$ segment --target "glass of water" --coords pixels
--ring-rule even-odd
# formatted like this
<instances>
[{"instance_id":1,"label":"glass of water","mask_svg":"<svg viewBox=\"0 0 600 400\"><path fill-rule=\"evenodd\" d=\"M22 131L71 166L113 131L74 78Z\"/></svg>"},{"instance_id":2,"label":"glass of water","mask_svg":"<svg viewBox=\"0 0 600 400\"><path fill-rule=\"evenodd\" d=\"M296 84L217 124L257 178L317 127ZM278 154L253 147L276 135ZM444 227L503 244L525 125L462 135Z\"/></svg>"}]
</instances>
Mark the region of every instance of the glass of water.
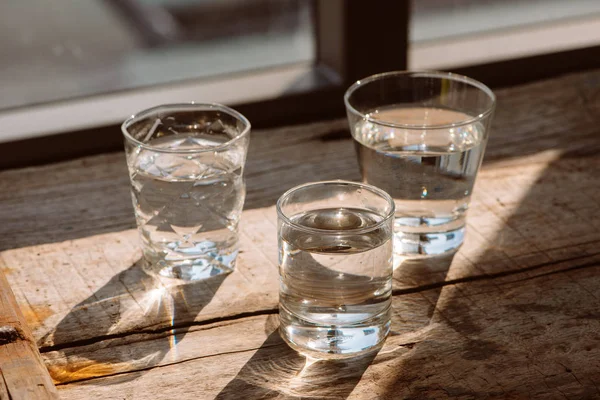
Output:
<instances>
[{"instance_id":1,"label":"glass of water","mask_svg":"<svg viewBox=\"0 0 600 400\"><path fill-rule=\"evenodd\" d=\"M122 126L125 142L126 157L130 176L132 199L144 256L148 270L166 277L187 280L197 280L232 271L238 252L238 225L245 197L243 174L249 140L250 123L244 116L232 109L218 104L191 104L164 105L143 111L127 119Z\"/></svg>"},{"instance_id":2,"label":"glass of water","mask_svg":"<svg viewBox=\"0 0 600 400\"><path fill-rule=\"evenodd\" d=\"M439 72L391 72L372 76L357 82L348 89L344 97L351 133L354 138L363 180L386 191L394 198L396 209L394 228L394 253L401 256L426 256L454 252L462 245L465 233L465 220L475 179L483 157L495 104L495 97L491 90L481 83L463 76Z\"/></svg>"},{"instance_id":3,"label":"glass of water","mask_svg":"<svg viewBox=\"0 0 600 400\"><path fill-rule=\"evenodd\" d=\"M344 181L325 181L298 186L283 194L277 202L280 269L280 334L289 345L300 352L318 358L341 358L368 353L379 348L389 332L392 283L392 242L394 202L386 192L369 185Z\"/></svg>"}]
</instances>

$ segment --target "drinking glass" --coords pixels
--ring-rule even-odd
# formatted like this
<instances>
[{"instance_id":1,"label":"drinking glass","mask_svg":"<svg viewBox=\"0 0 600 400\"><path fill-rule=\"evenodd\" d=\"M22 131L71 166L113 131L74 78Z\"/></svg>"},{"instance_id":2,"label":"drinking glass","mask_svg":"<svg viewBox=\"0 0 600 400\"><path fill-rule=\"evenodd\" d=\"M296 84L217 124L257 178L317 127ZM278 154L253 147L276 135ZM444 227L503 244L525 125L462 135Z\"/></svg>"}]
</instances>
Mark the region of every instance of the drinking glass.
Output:
<instances>
[{"instance_id":1,"label":"drinking glass","mask_svg":"<svg viewBox=\"0 0 600 400\"><path fill-rule=\"evenodd\" d=\"M233 271L238 253L238 225L245 197L245 188L243 173L249 140L250 123L244 116L232 109L218 104L199 104L191 103L164 105L146 110L127 119L122 125L127 161L131 183L131 194L147 270L164 276L184 280L196 280Z\"/></svg>"},{"instance_id":2,"label":"drinking glass","mask_svg":"<svg viewBox=\"0 0 600 400\"><path fill-rule=\"evenodd\" d=\"M344 98L351 132L354 139L363 180L388 192L394 198L396 209L394 228L394 253L401 256L430 256L456 251L463 243L465 232L465 220L475 179L483 157L495 104L495 97L491 90L481 83L467 77L444 72L413 72L407 71L378 74L356 82L347 91Z\"/></svg>"},{"instance_id":3,"label":"drinking glass","mask_svg":"<svg viewBox=\"0 0 600 400\"><path fill-rule=\"evenodd\" d=\"M327 181L305 184L294 188L283 194L277 202L280 269L280 334L293 349L320 358L342 358L369 352L380 347L389 331L392 282L392 242L394 202L386 192L369 185L344 181Z\"/></svg>"}]
</instances>

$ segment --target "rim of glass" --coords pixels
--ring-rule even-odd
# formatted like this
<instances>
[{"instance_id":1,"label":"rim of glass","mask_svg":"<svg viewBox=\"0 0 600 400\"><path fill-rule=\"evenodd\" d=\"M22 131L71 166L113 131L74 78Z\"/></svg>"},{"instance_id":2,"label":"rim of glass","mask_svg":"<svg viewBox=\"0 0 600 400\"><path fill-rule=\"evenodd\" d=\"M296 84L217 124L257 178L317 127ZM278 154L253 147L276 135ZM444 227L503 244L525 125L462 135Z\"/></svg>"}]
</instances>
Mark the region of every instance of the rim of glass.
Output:
<instances>
[{"instance_id":1,"label":"rim of glass","mask_svg":"<svg viewBox=\"0 0 600 400\"><path fill-rule=\"evenodd\" d=\"M251 125L248 119L243 115L234 109L218 103L202 103L190 102L188 103L174 103L155 106L141 111L132 115L124 121L121 127L121 131L126 139L139 147L156 152L169 153L198 153L218 151L228 147L242 138L248 135ZM203 109L208 110L215 110L222 111L230 115L244 123L245 128L228 141L213 147L202 149L183 149L183 150L154 147L135 138L128 132L128 128L133 124L151 116L154 113L160 110L202 111Z\"/></svg>"},{"instance_id":2,"label":"rim of glass","mask_svg":"<svg viewBox=\"0 0 600 400\"><path fill-rule=\"evenodd\" d=\"M357 81L346 90L344 97L344 102L346 107L349 111L365 120L381 125L393 128L422 129L440 129L457 127L471 124L484 118L492 113L496 104L496 97L492 90L484 84L476 80L463 75L448 72L421 70L415 71L394 71L376 74ZM448 124L441 124L423 125L395 123L373 118L368 115L357 110L350 103L350 98L353 93L362 86L384 78L395 77L393 76L427 77L457 81L465 83L474 87L482 91L490 98L491 102L490 106L483 112L476 116L465 120Z\"/></svg>"},{"instance_id":3,"label":"rim of glass","mask_svg":"<svg viewBox=\"0 0 600 400\"><path fill-rule=\"evenodd\" d=\"M395 203L388 193L374 186L362 183L343 180L330 180L328 181L320 181L307 183L296 186L290 189L280 196L276 204L277 214L285 223L305 232L329 235L337 235L337 236L349 234L365 233L379 228L388 222L395 214ZM391 206L389 212L384 216L382 220L373 225L367 227L347 230L331 230L307 227L292 221L282 210L282 203L290 196L299 190L313 186L327 186L330 185L339 185L352 186L367 190L381 197Z\"/></svg>"}]
</instances>

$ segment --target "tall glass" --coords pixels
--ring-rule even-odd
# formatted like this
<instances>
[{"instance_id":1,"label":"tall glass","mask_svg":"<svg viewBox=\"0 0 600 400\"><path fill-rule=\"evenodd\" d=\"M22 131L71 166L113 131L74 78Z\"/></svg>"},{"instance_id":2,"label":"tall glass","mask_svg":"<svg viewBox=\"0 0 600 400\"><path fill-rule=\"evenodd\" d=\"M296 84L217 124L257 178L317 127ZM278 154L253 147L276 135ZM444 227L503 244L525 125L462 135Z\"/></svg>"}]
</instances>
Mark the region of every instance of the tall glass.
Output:
<instances>
[{"instance_id":1,"label":"tall glass","mask_svg":"<svg viewBox=\"0 0 600 400\"><path fill-rule=\"evenodd\" d=\"M277 203L280 268L280 332L285 341L298 351L320 358L342 358L372 351L380 347L389 331L392 282L392 232L394 205L390 196L381 190L365 184L342 181L327 181L301 185L283 194Z\"/></svg>"},{"instance_id":2,"label":"tall glass","mask_svg":"<svg viewBox=\"0 0 600 400\"><path fill-rule=\"evenodd\" d=\"M164 105L143 111L126 120L122 126L125 143L126 156L131 182L132 199L144 256L148 269L163 276L186 280L195 280L229 272L234 268L238 251L238 225L245 197L243 174L249 140L250 123L243 115L227 107L216 104L191 104Z\"/></svg>"},{"instance_id":3,"label":"tall glass","mask_svg":"<svg viewBox=\"0 0 600 400\"><path fill-rule=\"evenodd\" d=\"M388 192L394 199L396 207L394 230L394 253L404 256L429 256L456 251L463 242L465 231L465 220L475 179L483 157L495 103L495 95L485 85L467 77L444 72L390 72L372 76L357 82L348 89L345 95L345 103L350 127L355 143L363 180Z\"/></svg>"}]
</instances>

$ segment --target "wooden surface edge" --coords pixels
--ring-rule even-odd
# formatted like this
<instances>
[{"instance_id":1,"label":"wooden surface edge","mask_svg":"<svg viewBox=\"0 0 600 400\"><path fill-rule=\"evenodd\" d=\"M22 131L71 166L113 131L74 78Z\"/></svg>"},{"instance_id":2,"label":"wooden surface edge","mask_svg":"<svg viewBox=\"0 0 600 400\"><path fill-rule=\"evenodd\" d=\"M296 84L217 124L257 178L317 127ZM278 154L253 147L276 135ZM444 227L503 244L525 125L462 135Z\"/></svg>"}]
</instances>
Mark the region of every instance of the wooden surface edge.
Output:
<instances>
[{"instance_id":1,"label":"wooden surface edge","mask_svg":"<svg viewBox=\"0 0 600 400\"><path fill-rule=\"evenodd\" d=\"M0 272L0 387L0 398L13 400L52 399L58 399L58 393L38 350L36 343L14 296L6 277Z\"/></svg>"}]
</instances>

